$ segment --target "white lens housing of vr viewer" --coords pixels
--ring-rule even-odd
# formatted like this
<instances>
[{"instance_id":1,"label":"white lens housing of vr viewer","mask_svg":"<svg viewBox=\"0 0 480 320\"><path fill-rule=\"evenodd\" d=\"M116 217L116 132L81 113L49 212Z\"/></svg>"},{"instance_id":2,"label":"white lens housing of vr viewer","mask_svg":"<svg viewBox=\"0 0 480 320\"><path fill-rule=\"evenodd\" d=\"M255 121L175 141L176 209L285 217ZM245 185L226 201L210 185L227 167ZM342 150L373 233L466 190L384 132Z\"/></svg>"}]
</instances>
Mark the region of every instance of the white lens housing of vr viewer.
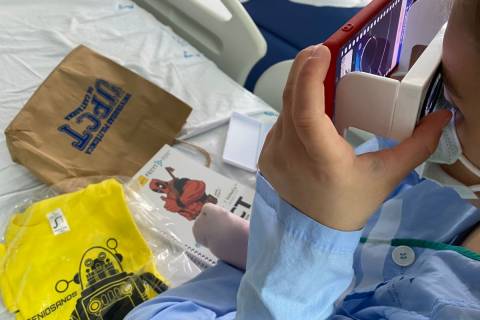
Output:
<instances>
[{"instance_id":1,"label":"white lens housing of vr viewer","mask_svg":"<svg viewBox=\"0 0 480 320\"><path fill-rule=\"evenodd\" d=\"M357 128L381 136L401 141L411 136L420 116L428 92L432 82L437 74L441 63L443 43L446 27L445 24L401 81L390 78L374 75L362 72L353 72L346 75L340 80L336 88L335 105L335 115L334 122L337 129L341 134L345 135L348 128Z\"/></svg>"}]
</instances>

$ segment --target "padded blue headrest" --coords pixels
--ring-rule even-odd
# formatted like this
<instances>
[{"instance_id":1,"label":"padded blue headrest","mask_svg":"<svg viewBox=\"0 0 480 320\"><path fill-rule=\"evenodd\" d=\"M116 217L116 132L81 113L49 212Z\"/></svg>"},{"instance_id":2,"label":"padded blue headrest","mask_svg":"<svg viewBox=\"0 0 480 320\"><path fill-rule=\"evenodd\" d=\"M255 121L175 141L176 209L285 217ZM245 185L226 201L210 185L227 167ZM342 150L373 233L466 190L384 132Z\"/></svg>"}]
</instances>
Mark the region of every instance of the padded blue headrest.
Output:
<instances>
[{"instance_id":1,"label":"padded blue headrest","mask_svg":"<svg viewBox=\"0 0 480 320\"><path fill-rule=\"evenodd\" d=\"M319 43L324 41L340 27L358 12L362 8L319 7L295 3L288 0L251 0L243 4L259 28L267 31L300 50L310 45Z\"/></svg>"},{"instance_id":2,"label":"padded blue headrest","mask_svg":"<svg viewBox=\"0 0 480 320\"><path fill-rule=\"evenodd\" d=\"M256 82L262 73L272 65L285 60L293 59L300 50L311 45L323 42L332 34L358 12L361 8L318 7L314 6L295 3L288 0L251 0L243 4L264 36L268 45L267 54L252 70L248 77L245 85L247 89L253 90Z\"/></svg>"}]
</instances>

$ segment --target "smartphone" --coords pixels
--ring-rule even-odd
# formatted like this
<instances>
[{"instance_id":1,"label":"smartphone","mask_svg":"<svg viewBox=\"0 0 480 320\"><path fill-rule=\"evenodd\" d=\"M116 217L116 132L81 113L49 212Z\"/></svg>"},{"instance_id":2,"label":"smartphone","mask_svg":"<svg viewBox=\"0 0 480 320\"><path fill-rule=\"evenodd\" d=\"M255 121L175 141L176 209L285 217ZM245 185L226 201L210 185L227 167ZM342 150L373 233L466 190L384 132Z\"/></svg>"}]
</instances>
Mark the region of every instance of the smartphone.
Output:
<instances>
[{"instance_id":1,"label":"smartphone","mask_svg":"<svg viewBox=\"0 0 480 320\"><path fill-rule=\"evenodd\" d=\"M431 113L443 109L452 109L456 108L455 104L452 101L445 86L444 80L442 72L442 66L440 65L436 71L434 75L427 91L425 97L424 101L419 111L417 120L417 124L425 117Z\"/></svg>"},{"instance_id":2,"label":"smartphone","mask_svg":"<svg viewBox=\"0 0 480 320\"><path fill-rule=\"evenodd\" d=\"M332 60L325 81L325 87L326 113L334 120L334 101L336 85L341 78L350 72L359 71L387 77L397 66L400 58L409 9L416 0L374 0L363 9L328 39L324 44L330 49Z\"/></svg>"},{"instance_id":3,"label":"smartphone","mask_svg":"<svg viewBox=\"0 0 480 320\"><path fill-rule=\"evenodd\" d=\"M419 112L417 123L424 117L440 108L448 106L448 102L445 97L443 77L441 70L442 70L440 66L437 70L427 91L424 102Z\"/></svg>"}]
</instances>

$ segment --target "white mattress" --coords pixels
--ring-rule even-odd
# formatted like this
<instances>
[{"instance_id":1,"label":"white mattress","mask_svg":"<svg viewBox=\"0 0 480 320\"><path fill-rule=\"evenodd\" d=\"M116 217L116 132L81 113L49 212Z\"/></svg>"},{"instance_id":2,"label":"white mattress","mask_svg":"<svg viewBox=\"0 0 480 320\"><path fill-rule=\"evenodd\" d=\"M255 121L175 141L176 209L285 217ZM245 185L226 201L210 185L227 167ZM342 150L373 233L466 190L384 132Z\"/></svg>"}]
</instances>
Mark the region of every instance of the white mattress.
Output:
<instances>
[{"instance_id":1,"label":"white mattress","mask_svg":"<svg viewBox=\"0 0 480 320\"><path fill-rule=\"evenodd\" d=\"M3 0L0 5L0 105L0 209L4 208L5 199L16 192L34 187L40 184L25 169L11 162L8 152L3 131L39 85L70 50L80 44L84 44L122 64L177 96L192 107L193 111L181 133L181 138L192 137L206 132L208 136L202 140L210 152L217 155L221 153L223 131L208 132L213 128L225 123L233 110L253 114L271 110L263 101L248 92L228 77L210 61L187 43L178 37L173 32L131 1L111 0L51 0L47 1ZM246 177L239 173L240 180ZM0 211L0 226L3 213Z\"/></svg>"}]
</instances>

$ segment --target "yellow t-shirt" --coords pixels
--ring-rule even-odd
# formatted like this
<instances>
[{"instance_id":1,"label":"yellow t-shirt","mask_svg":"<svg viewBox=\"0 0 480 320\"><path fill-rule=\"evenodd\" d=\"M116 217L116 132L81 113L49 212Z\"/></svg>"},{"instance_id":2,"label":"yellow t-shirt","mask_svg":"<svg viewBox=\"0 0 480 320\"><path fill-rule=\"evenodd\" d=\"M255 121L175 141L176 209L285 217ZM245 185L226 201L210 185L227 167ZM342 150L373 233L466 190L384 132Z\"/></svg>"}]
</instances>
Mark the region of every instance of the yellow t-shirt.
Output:
<instances>
[{"instance_id":1,"label":"yellow t-shirt","mask_svg":"<svg viewBox=\"0 0 480 320\"><path fill-rule=\"evenodd\" d=\"M14 215L6 231L4 247L0 249L0 289L3 300L8 310L16 313L16 319L63 319L122 319L133 307L167 289L166 280L155 269L152 253L142 237L126 204L122 187L114 178L73 193L62 195L35 203L23 212Z\"/></svg>"}]
</instances>

